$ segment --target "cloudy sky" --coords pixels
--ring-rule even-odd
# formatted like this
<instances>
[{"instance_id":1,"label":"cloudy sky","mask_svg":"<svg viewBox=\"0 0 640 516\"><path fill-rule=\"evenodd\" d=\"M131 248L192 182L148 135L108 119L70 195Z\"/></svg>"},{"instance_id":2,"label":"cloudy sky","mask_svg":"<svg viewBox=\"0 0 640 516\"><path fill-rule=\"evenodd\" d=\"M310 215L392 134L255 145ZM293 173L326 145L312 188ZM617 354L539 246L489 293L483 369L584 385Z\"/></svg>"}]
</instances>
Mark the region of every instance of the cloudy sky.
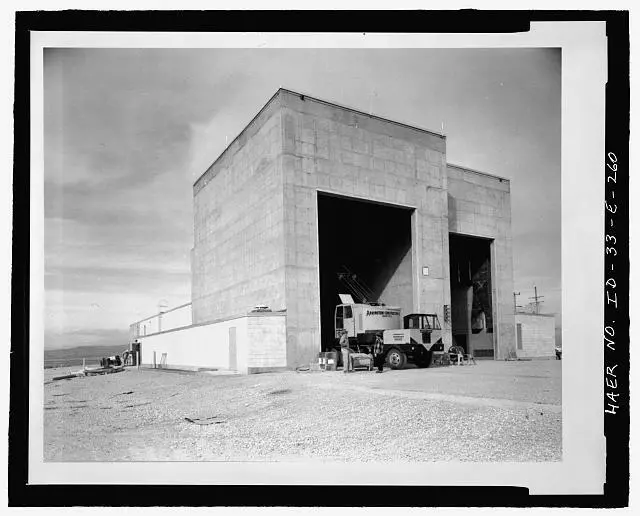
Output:
<instances>
[{"instance_id":1,"label":"cloudy sky","mask_svg":"<svg viewBox=\"0 0 640 516\"><path fill-rule=\"evenodd\" d=\"M561 86L560 51L552 49L471 49L447 50L401 49L357 50L329 49L45 49L44 61L46 347L127 343L128 324L155 313L160 299L174 306L190 301L190 253L193 237L192 184L280 86L438 132L444 124L449 162L512 179L512 218L515 288L522 293L517 303L526 304L535 284L544 298L543 311L560 312L560 176Z\"/></svg>"}]
</instances>

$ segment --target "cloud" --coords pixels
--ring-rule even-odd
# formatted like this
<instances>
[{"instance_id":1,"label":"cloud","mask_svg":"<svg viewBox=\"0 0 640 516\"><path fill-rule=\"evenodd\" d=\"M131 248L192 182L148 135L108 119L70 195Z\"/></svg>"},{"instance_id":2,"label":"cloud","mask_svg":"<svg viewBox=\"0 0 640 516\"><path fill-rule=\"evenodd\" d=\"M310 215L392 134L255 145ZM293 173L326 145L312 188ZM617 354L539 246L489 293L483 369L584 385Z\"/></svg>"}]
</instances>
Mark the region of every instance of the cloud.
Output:
<instances>
[{"instance_id":1,"label":"cloud","mask_svg":"<svg viewBox=\"0 0 640 516\"><path fill-rule=\"evenodd\" d=\"M170 50L138 49L46 49L45 54L45 175L47 182L47 197L46 216L79 218L90 203L94 212L103 211L104 199L116 200L116 209L135 203L147 204L159 199L171 202L172 196L165 194L176 190L189 192L189 171L185 166L192 139L191 126L209 122L239 91L237 83L242 83L242 71L221 76L211 72L216 63L216 54L205 51L178 49ZM153 193L164 192L154 200Z\"/></svg>"},{"instance_id":2,"label":"cloud","mask_svg":"<svg viewBox=\"0 0 640 516\"><path fill-rule=\"evenodd\" d=\"M241 70L222 76L212 72L220 60L215 52L190 50L72 49L45 49L45 287L49 293L49 324L67 328L103 327L107 323L126 327L134 319L155 309L158 297L173 297L179 305L190 299L190 250L193 244L192 181L188 167L188 154L192 148L192 127L210 121L241 90L236 83L243 80ZM103 309L100 318L89 307L98 303ZM134 303L120 302L126 298Z\"/></svg>"},{"instance_id":3,"label":"cloud","mask_svg":"<svg viewBox=\"0 0 640 516\"><path fill-rule=\"evenodd\" d=\"M528 278L541 280L546 279L554 283L553 287L558 287L561 275L561 241L559 227L557 232L552 233L542 230L530 231L513 236L513 249L514 279L517 284Z\"/></svg>"},{"instance_id":4,"label":"cloud","mask_svg":"<svg viewBox=\"0 0 640 516\"><path fill-rule=\"evenodd\" d=\"M44 326L46 334L64 334L76 332L91 332L99 330L127 330L132 323L157 313L157 308L160 300L164 299L173 307L189 301L190 287L188 282L163 283L161 284L150 284L126 287L119 289L103 289L79 290L69 289L63 284L61 289L51 287L45 291L45 322Z\"/></svg>"},{"instance_id":5,"label":"cloud","mask_svg":"<svg viewBox=\"0 0 640 516\"><path fill-rule=\"evenodd\" d=\"M128 343L128 329L97 329L89 331L66 331L61 333L49 332L45 333L45 349L59 349L82 346L109 346L117 344L122 344L124 350Z\"/></svg>"},{"instance_id":6,"label":"cloud","mask_svg":"<svg viewBox=\"0 0 640 516\"><path fill-rule=\"evenodd\" d=\"M73 332L127 328L130 322L152 314L161 296L178 305L189 300L190 250L193 244L192 185L280 85L425 128L438 130L444 120L449 161L511 178L515 288L526 288L534 282L547 290L560 287L560 52L535 49L480 50L210 49L67 49L45 49L44 63L45 111L45 251L48 327Z\"/></svg>"},{"instance_id":7,"label":"cloud","mask_svg":"<svg viewBox=\"0 0 640 516\"><path fill-rule=\"evenodd\" d=\"M177 286L190 284L191 274L189 269L184 267L182 263L176 263L176 270L171 270L170 266L152 268L148 267L138 267L134 269L127 269L120 267L59 267L45 274L45 290L56 290L90 292L117 293L126 295L136 291L145 290L149 291L156 290L161 284L165 288L169 289Z\"/></svg>"},{"instance_id":8,"label":"cloud","mask_svg":"<svg viewBox=\"0 0 640 516\"><path fill-rule=\"evenodd\" d=\"M80 267L127 269L156 269L170 272L176 270L189 270L189 256L192 243L191 231L184 231L178 226L155 224L150 220L145 223L128 226L122 223L110 223L106 220L100 225L87 216L88 221L61 219L45 219L45 271L52 272L57 269Z\"/></svg>"},{"instance_id":9,"label":"cloud","mask_svg":"<svg viewBox=\"0 0 640 516\"><path fill-rule=\"evenodd\" d=\"M524 306L533 300L529 298L534 296L534 285L538 290L538 295L545 295L541 309L542 313L554 313L561 317L562 307L561 260L561 248L560 227L555 228L552 232L543 227L539 227L534 230L521 233L513 237L514 291L522 293L518 300L518 304Z\"/></svg>"},{"instance_id":10,"label":"cloud","mask_svg":"<svg viewBox=\"0 0 640 516\"><path fill-rule=\"evenodd\" d=\"M88 216L86 221L71 219L47 219L45 225L45 275L46 309L45 330L50 331L91 331L95 329L127 329L130 324L155 312L159 299L165 298L174 306L188 302L190 298L190 258L191 236L180 234L177 229L157 227L150 223L128 227L118 224L98 224ZM79 346L83 343L73 337ZM157 238L160 230L163 238Z\"/></svg>"}]
</instances>

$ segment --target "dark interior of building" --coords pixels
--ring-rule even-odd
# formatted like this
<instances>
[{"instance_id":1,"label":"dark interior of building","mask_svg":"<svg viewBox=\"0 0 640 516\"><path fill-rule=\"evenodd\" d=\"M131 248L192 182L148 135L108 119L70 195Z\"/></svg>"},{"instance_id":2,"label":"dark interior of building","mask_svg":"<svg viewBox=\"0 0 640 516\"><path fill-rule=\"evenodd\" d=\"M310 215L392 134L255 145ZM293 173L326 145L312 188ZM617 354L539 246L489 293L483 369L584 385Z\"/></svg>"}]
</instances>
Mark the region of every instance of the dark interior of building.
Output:
<instances>
[{"instance_id":1,"label":"dark interior of building","mask_svg":"<svg viewBox=\"0 0 640 516\"><path fill-rule=\"evenodd\" d=\"M378 302L381 294L388 285L411 250L411 218L412 210L383 204L318 193L318 216L320 271L321 336L323 349L332 348L334 341L334 309L339 302L338 293L350 293L355 302Z\"/></svg>"},{"instance_id":2,"label":"dark interior of building","mask_svg":"<svg viewBox=\"0 0 640 516\"><path fill-rule=\"evenodd\" d=\"M476 357L483 358L493 357L493 316L491 266L491 240L454 234L450 234L449 239L450 272L451 290L451 309L452 329L454 344L463 347L467 353L472 352Z\"/></svg>"}]
</instances>

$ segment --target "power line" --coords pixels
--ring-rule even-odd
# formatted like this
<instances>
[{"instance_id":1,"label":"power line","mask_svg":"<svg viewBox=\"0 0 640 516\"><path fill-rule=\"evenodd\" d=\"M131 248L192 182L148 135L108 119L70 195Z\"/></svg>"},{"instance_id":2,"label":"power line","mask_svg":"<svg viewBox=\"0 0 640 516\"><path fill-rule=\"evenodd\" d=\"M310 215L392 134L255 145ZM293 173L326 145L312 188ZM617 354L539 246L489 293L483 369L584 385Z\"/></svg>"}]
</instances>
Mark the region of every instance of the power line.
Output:
<instances>
[{"instance_id":1,"label":"power line","mask_svg":"<svg viewBox=\"0 0 640 516\"><path fill-rule=\"evenodd\" d=\"M543 302L538 300L546 296L538 296L537 291L537 286L534 285L534 297L529 297L529 299L534 299L535 311L536 314L539 314L539 305Z\"/></svg>"}]
</instances>

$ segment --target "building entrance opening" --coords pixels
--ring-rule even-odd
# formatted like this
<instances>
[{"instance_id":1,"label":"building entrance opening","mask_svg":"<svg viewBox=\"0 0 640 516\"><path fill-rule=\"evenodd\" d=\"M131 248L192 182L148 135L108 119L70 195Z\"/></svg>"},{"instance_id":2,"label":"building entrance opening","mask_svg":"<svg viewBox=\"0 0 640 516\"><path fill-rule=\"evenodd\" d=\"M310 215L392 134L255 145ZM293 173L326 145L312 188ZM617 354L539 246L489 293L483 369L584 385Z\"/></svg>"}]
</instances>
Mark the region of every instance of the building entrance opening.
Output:
<instances>
[{"instance_id":1,"label":"building entrance opening","mask_svg":"<svg viewBox=\"0 0 640 516\"><path fill-rule=\"evenodd\" d=\"M477 358L494 358L494 333L491 264L491 240L482 238L450 234L449 241L451 297L451 313L453 344L463 347L466 353L471 353Z\"/></svg>"},{"instance_id":2,"label":"building entrance opening","mask_svg":"<svg viewBox=\"0 0 640 516\"><path fill-rule=\"evenodd\" d=\"M318 192L318 216L320 284L321 336L323 350L329 350L335 347L334 317L336 305L340 304L339 294L350 294L355 303L380 303L401 308L403 314L411 313L413 306L413 289L411 247L412 243L411 220L413 209L326 194Z\"/></svg>"}]
</instances>

